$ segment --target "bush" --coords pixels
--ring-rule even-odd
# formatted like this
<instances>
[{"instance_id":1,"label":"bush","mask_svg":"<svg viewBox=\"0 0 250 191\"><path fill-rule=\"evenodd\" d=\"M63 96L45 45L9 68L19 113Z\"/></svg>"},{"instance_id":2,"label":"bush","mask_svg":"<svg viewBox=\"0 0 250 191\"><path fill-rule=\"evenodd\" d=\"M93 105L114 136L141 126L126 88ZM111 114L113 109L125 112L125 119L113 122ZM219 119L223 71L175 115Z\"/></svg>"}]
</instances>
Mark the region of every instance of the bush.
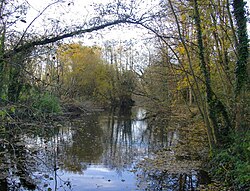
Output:
<instances>
[{"instance_id":1,"label":"bush","mask_svg":"<svg viewBox=\"0 0 250 191\"><path fill-rule=\"evenodd\" d=\"M44 94L36 96L37 98L33 103L33 107L39 110L39 112L46 113L59 113L61 110L60 104L58 98L53 95L49 93L44 93Z\"/></svg>"},{"instance_id":2,"label":"bush","mask_svg":"<svg viewBox=\"0 0 250 191\"><path fill-rule=\"evenodd\" d=\"M244 134L238 135L233 135L233 143L227 148L216 151L209 165L212 176L217 180L225 182L226 186L233 187L234 190L246 191L244 190L250 190L250 130Z\"/></svg>"}]
</instances>

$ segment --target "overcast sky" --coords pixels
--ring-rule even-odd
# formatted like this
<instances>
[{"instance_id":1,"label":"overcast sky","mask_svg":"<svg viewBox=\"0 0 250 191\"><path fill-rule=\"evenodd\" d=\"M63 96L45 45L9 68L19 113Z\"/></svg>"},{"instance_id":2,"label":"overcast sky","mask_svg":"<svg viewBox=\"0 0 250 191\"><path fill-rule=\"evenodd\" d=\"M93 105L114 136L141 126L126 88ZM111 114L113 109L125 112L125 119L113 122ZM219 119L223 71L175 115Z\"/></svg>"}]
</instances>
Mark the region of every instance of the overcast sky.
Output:
<instances>
[{"instance_id":1,"label":"overcast sky","mask_svg":"<svg viewBox=\"0 0 250 191\"><path fill-rule=\"evenodd\" d=\"M59 20L61 25L66 27L73 24L77 25L79 22L83 22L95 16L95 12L92 4L95 3L99 4L100 3L105 4L113 1L111 0L64 0L64 3L59 3L52 6L45 11L42 16L33 23L34 28L39 28L39 26L44 26L46 21L51 22L54 18L54 21ZM139 29L134 27L132 28L120 27L116 27L110 31L108 30L101 31L97 36L95 32L87 35L83 41L88 45L98 44L102 43L101 40L124 40L137 39L141 40L145 36L146 30L141 28ZM52 0L23 0L29 3L31 7L28 11L27 17L26 19L27 23L19 23L18 27L23 31L29 24L46 6L50 4ZM157 0L153 1L154 0L146 0L144 1L140 0L135 1L140 2L140 6L144 9L148 9L149 4L153 4L158 2ZM248 8L250 4L250 0L247 0ZM250 25L248 22L248 30L250 33ZM80 38L76 40L81 40Z\"/></svg>"},{"instance_id":2,"label":"overcast sky","mask_svg":"<svg viewBox=\"0 0 250 191\"><path fill-rule=\"evenodd\" d=\"M37 29L41 26L44 26L46 21L50 22L52 20L60 20L61 26L65 25L65 27L74 24L76 25L89 19L95 17L95 12L93 6L90 6L94 3L99 4L99 3L106 4L113 1L111 0L69 0L65 0L65 2L56 4L47 9L40 18L35 21L32 26ZM115 27L111 30L106 30L98 31L98 33L92 33L85 35L84 39L77 38L76 41L83 41L87 45L100 45L105 41L109 40L110 41L114 40L119 41L138 39L139 41L145 36L146 30L141 28L135 28L133 25L133 28L123 27ZM26 23L19 23L18 27L22 30L25 30L26 28L39 13L47 6L51 3L51 0L25 0L32 7L28 11L27 17L26 19ZM145 4L151 3L153 0L146 0ZM141 0L136 1L141 3ZM146 4L144 7L146 8ZM142 6L144 5L140 4Z\"/></svg>"}]
</instances>

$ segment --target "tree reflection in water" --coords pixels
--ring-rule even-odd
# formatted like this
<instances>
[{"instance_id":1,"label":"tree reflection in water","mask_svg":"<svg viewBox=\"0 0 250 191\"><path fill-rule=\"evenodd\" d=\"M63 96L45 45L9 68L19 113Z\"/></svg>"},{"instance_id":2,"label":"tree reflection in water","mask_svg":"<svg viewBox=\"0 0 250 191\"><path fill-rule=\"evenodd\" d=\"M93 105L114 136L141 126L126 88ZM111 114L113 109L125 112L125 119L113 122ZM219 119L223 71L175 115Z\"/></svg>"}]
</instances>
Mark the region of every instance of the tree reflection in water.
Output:
<instances>
[{"instance_id":1,"label":"tree reflection in water","mask_svg":"<svg viewBox=\"0 0 250 191\"><path fill-rule=\"evenodd\" d=\"M201 170L202 161L200 160L202 155L207 152L206 143L206 136L205 132L198 135L195 134L189 126L181 127L178 123L174 127L162 126L162 119L159 118L160 122L148 123L149 134L154 136L148 140L155 148L155 144L151 142L156 140L161 142L161 147L158 147L151 152L153 153L150 157L146 157L135 165L134 171L137 176L138 189L142 190L159 191L157 190L176 191L182 191L197 190L198 186L202 184L207 184L211 181L205 171Z\"/></svg>"},{"instance_id":2,"label":"tree reflection in water","mask_svg":"<svg viewBox=\"0 0 250 191\"><path fill-rule=\"evenodd\" d=\"M117 116L114 110L112 110L109 114L108 118L100 120L102 121L102 128L105 133L104 136L104 144L105 150L102 162L110 168L113 169L115 168L118 172L119 171L126 167L125 166L127 167L132 164L133 158L134 157L133 152L133 144L132 129L131 110L126 114L128 115L122 115L120 112Z\"/></svg>"},{"instance_id":3,"label":"tree reflection in water","mask_svg":"<svg viewBox=\"0 0 250 191\"><path fill-rule=\"evenodd\" d=\"M0 158L1 160L1 166L6 165L0 168L7 178L0 177L1 181L0 190L14 190L13 185L20 190L25 190L32 189L37 186L36 190L73 190L72 185L81 184L69 178L73 174L77 174L82 180L86 179L82 186L88 186L85 184L90 184L85 176L95 169L95 173L105 168L110 173L116 172L117 176L121 176L125 173L133 182L130 188L136 190L190 190L195 189L201 180L198 175L199 161L193 161L185 150L183 156L175 150L183 137L182 133L175 129L166 128L166 124L161 126L159 122L155 121L148 123L143 119L145 110L137 109L116 112L115 110L111 110L108 114L98 114L83 116L67 122L48 124L44 126L22 127L23 130L16 133L13 132L9 134L8 142L0 142L1 146ZM117 182L117 187L112 190L117 190L126 189L126 187L122 188L121 182ZM105 190L105 184L102 189Z\"/></svg>"},{"instance_id":4,"label":"tree reflection in water","mask_svg":"<svg viewBox=\"0 0 250 191\"><path fill-rule=\"evenodd\" d=\"M87 164L95 163L99 163L101 157L103 152L102 136L103 134L102 130L99 125L97 116L89 116L84 118L84 120L75 120L71 125L72 127L70 132L71 136L71 140L70 143L66 142L61 147L59 159L60 163L63 164L60 168L68 172L82 173L87 168Z\"/></svg>"}]
</instances>

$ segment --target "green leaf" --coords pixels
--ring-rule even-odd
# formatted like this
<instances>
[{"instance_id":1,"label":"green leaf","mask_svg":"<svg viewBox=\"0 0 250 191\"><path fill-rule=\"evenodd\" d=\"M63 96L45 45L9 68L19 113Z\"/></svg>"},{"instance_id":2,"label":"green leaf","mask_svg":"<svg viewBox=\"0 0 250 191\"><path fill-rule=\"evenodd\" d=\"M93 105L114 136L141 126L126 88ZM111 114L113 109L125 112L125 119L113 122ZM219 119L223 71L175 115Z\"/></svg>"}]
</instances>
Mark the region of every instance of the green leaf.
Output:
<instances>
[{"instance_id":1,"label":"green leaf","mask_svg":"<svg viewBox=\"0 0 250 191\"><path fill-rule=\"evenodd\" d=\"M10 109L11 112L14 113L16 109L15 108L13 105Z\"/></svg>"},{"instance_id":2,"label":"green leaf","mask_svg":"<svg viewBox=\"0 0 250 191\"><path fill-rule=\"evenodd\" d=\"M6 114L6 111L4 110L0 110L0 114L1 118L5 118Z\"/></svg>"}]
</instances>

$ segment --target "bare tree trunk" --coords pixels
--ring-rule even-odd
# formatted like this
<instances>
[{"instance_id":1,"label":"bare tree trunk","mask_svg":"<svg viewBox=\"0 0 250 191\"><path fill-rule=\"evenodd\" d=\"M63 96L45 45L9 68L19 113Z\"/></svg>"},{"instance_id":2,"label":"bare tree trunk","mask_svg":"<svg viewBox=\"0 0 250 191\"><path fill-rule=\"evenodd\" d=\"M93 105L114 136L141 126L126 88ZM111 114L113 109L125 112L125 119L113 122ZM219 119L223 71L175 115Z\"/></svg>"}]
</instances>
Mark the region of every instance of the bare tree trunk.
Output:
<instances>
[{"instance_id":1,"label":"bare tree trunk","mask_svg":"<svg viewBox=\"0 0 250 191\"><path fill-rule=\"evenodd\" d=\"M188 89L189 95L189 104L191 107L192 103L192 93L191 84Z\"/></svg>"},{"instance_id":2,"label":"bare tree trunk","mask_svg":"<svg viewBox=\"0 0 250 191\"><path fill-rule=\"evenodd\" d=\"M5 75L6 75L4 71L5 65L4 55L5 43L5 36L6 28L4 23L1 27L0 36L1 34L0 39L0 97L4 97L4 95L6 92L4 87L5 83Z\"/></svg>"}]
</instances>

